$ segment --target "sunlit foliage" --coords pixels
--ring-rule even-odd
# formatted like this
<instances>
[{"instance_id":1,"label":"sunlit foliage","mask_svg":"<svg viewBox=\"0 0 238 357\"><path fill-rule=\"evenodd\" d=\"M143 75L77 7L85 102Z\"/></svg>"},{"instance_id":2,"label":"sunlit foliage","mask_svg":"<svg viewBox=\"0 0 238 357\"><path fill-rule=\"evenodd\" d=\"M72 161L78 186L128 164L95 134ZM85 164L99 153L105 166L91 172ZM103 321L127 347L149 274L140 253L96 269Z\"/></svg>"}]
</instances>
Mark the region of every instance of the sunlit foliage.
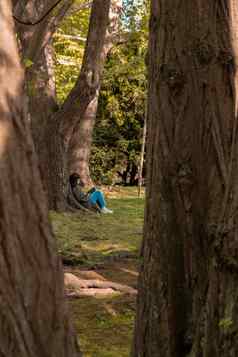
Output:
<instances>
[{"instance_id":1,"label":"sunlit foliage","mask_svg":"<svg viewBox=\"0 0 238 357\"><path fill-rule=\"evenodd\" d=\"M93 178L96 182L111 184L117 181L135 183L140 152L142 131L144 120L146 88L146 71L145 60L147 51L148 29L148 2L141 0L125 0L123 12L121 18L121 29L120 40L114 44L106 62L101 88L97 118L93 138L93 143L90 167ZM56 78L58 102L62 103L75 83L79 74L88 28L90 7L77 12L72 11L58 31L54 41L56 53ZM76 5L83 4L81 0Z\"/></svg>"}]
</instances>

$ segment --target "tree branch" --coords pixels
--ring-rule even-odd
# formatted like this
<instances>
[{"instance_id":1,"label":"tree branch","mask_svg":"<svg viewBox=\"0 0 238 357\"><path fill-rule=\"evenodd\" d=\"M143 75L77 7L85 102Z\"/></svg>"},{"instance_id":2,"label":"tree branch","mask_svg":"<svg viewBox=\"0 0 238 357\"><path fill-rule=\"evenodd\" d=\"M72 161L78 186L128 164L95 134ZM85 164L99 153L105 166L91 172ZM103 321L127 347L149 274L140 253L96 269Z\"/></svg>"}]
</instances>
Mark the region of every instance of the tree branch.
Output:
<instances>
[{"instance_id":1,"label":"tree branch","mask_svg":"<svg viewBox=\"0 0 238 357\"><path fill-rule=\"evenodd\" d=\"M41 52L45 46L49 43L53 35L60 23L63 19L72 5L74 1L75 0L66 0L64 4L59 8L57 14L53 17L46 23L45 22L45 21L38 26L35 30L32 37L28 48L26 52L25 57L29 58L35 63L39 57Z\"/></svg>"},{"instance_id":2,"label":"tree branch","mask_svg":"<svg viewBox=\"0 0 238 357\"><path fill-rule=\"evenodd\" d=\"M57 5L63 0L59 0L48 9L39 19L34 22L30 21L25 21L20 19L16 16L13 13L13 16L14 20L23 25L29 26L33 26L37 25L43 21L53 10L53 9L57 7Z\"/></svg>"}]
</instances>

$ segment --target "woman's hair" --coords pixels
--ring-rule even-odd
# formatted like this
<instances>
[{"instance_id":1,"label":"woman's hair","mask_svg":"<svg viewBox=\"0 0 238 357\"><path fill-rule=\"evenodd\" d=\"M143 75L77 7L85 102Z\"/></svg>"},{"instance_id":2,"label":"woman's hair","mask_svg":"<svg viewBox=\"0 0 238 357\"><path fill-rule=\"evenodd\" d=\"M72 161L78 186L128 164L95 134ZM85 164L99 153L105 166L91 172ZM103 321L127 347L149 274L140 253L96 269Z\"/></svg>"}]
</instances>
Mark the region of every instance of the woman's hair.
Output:
<instances>
[{"instance_id":1,"label":"woman's hair","mask_svg":"<svg viewBox=\"0 0 238 357\"><path fill-rule=\"evenodd\" d=\"M78 181L79 180L80 180L80 184L81 184L81 180L79 175L76 173L74 173L69 176L69 181L71 186L74 187L77 185Z\"/></svg>"}]
</instances>

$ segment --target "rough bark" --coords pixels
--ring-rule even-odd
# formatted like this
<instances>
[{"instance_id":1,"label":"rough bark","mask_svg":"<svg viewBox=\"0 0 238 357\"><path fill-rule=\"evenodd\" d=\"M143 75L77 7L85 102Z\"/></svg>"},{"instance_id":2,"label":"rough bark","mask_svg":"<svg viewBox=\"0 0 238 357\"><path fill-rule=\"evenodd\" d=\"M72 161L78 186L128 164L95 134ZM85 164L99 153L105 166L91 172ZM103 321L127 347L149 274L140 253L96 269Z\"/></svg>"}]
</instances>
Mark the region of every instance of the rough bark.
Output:
<instances>
[{"instance_id":1,"label":"rough bark","mask_svg":"<svg viewBox=\"0 0 238 357\"><path fill-rule=\"evenodd\" d=\"M30 108L35 119L32 125L34 135L34 139L39 157L39 162L48 194L49 207L52 209L61 210L66 208L65 193L69 167L66 158L69 145L74 153L77 146L77 133L80 129L82 140L79 150L75 151L88 160L91 143L92 130L94 119L96 112L100 81L105 55L104 53L111 43L105 44L105 37L109 21L109 15L110 1L103 2L94 0L92 10L88 36L82 68L77 82L74 88L58 113L46 116L45 107L49 112L53 112L56 107L53 101L53 96L48 84L51 79L49 75L46 52L49 51L50 45L43 47L43 43L52 36L53 32L47 24L48 32L43 27L39 34L27 29L21 30L21 35L24 52L24 57L30 58L34 63L32 67L27 71L28 75L28 83L30 102ZM28 12L28 16L32 17L36 12L38 17L42 11L42 7L36 11L36 7L32 6ZM39 56L39 49L33 44L40 40L41 51ZM85 117L85 120L78 125L80 117ZM71 144L71 138L72 134L74 138ZM37 115L34 114L37 107ZM75 157L73 153L70 158Z\"/></svg>"},{"instance_id":2,"label":"rough bark","mask_svg":"<svg viewBox=\"0 0 238 357\"><path fill-rule=\"evenodd\" d=\"M22 57L30 60L36 64L40 56L42 51L47 44L51 41L54 33L62 20L70 8L74 1L72 0L65 0L56 7L56 8L45 17L43 19L40 23L34 26L29 26L23 25L16 21L16 25L18 34L20 38L22 47ZM22 1L17 1L14 7L14 13L17 18L21 20L25 20L27 22L34 22L42 18L47 11L56 3L54 0L46 0L48 1L40 0L20 0Z\"/></svg>"},{"instance_id":3,"label":"rough bark","mask_svg":"<svg viewBox=\"0 0 238 357\"><path fill-rule=\"evenodd\" d=\"M21 55L24 62L31 62L31 65L26 67L26 83L28 98L28 107L34 143L38 158L39 166L50 209L60 210L65 210L66 206L65 195L66 190L64 177L65 157L62 145L62 138L57 134L58 126L58 122L54 120L53 115L58 108L56 102L53 57L52 37L57 27L74 1L67 0L53 12L54 14L50 13L42 22L35 26L26 26L16 23L18 32L21 42ZM22 2L18 2L15 7L15 13L18 18L33 22L41 17L55 2L51 0L46 2L41 0L32 2L27 0Z\"/></svg>"},{"instance_id":4,"label":"rough bark","mask_svg":"<svg viewBox=\"0 0 238 357\"><path fill-rule=\"evenodd\" d=\"M62 123L62 129L66 144L66 148L68 153L68 165L70 173L75 172L79 173L82 180L86 185L91 183L89 168L89 158L91 149L92 135L97 110L100 85L104 64L108 53L112 45L112 34L118 26L118 19L120 6L118 1L106 1L102 4L100 0L94 0L92 7L86 46L82 65L79 77L75 87L69 98L69 102L65 103L63 111L68 107L73 97L78 96L72 100L77 100L77 106L74 105L70 112L64 114L64 123ZM111 12L109 10L111 5Z\"/></svg>"},{"instance_id":5,"label":"rough bark","mask_svg":"<svg viewBox=\"0 0 238 357\"><path fill-rule=\"evenodd\" d=\"M20 65L16 42L16 37L13 29L11 5L11 0L1 0L0 5L0 123L1 128L0 147L0 208L1 212L0 233L0 355L6 357L44 357L77 357L81 356L75 337L69 322L67 308L64 298L63 277L61 264L56 252L55 241L48 220L48 212L39 174L36 163L36 157L33 147L28 122L24 115L24 109L22 103L24 77Z\"/></svg>"},{"instance_id":6,"label":"rough bark","mask_svg":"<svg viewBox=\"0 0 238 357\"><path fill-rule=\"evenodd\" d=\"M146 143L147 125L147 101L145 107L145 112L143 129L142 140L140 156L140 161L138 171L138 197L140 197L143 180L143 171L144 163L145 149Z\"/></svg>"},{"instance_id":7,"label":"rough bark","mask_svg":"<svg viewBox=\"0 0 238 357\"><path fill-rule=\"evenodd\" d=\"M139 281L139 292L133 352L133 357L205 357L236 356L238 352L237 334L238 330L237 308L238 252L237 226L238 190L237 86L238 44L237 26L238 3L232 0L214 2L203 1L152 0L150 26L150 40L148 134L148 151L146 209L141 271Z\"/></svg>"},{"instance_id":8,"label":"rough bark","mask_svg":"<svg viewBox=\"0 0 238 357\"><path fill-rule=\"evenodd\" d=\"M121 1L114 1L109 16L110 1L103 2L95 0L93 4L86 48L81 71L77 83L59 112L51 115L56 110L52 88L49 84L51 80L48 63L50 45L49 41L56 26L72 2L68 0L64 7L59 11L57 19L52 18L50 26L47 21L36 31L18 25L23 49L23 56L33 62L33 66L27 70L29 101L30 112L35 119L32 124L34 140L39 158L39 162L46 191L48 192L49 208L60 210L65 209L65 194L68 172L77 171L85 183L91 183L89 171L89 158L92 138L92 134L96 113L101 78L104 64L107 54L111 47L117 29ZM38 8L36 3L32 4L26 1L28 17L39 17L43 10L49 7L50 3L44 6L42 2ZM24 6L18 3L17 11L21 13ZM39 43L39 48L34 44Z\"/></svg>"},{"instance_id":9,"label":"rough bark","mask_svg":"<svg viewBox=\"0 0 238 357\"><path fill-rule=\"evenodd\" d=\"M38 158L39 167L45 191L47 195L49 208L54 210L63 211L66 207L66 193L65 176L66 159L63 147L63 139L58 135L59 129L58 123L54 118L54 113L58 110L58 106L56 102L55 84L53 58L53 48L50 42L43 49L36 63L26 71L26 81L28 92L28 104L33 139Z\"/></svg>"},{"instance_id":10,"label":"rough bark","mask_svg":"<svg viewBox=\"0 0 238 357\"><path fill-rule=\"evenodd\" d=\"M58 109L56 101L56 97L53 62L53 49L50 43L46 46L45 46L37 63L32 65L26 72L26 85L27 87L30 119L33 139L39 162L39 166L45 189L48 195L52 192L51 186L49 182L51 179L51 171L49 165L49 150L46 139L48 134L49 128L48 128L50 119L53 113Z\"/></svg>"},{"instance_id":11,"label":"rough bark","mask_svg":"<svg viewBox=\"0 0 238 357\"><path fill-rule=\"evenodd\" d=\"M69 144L69 152L68 156L69 160L69 168L70 172L76 172L80 174L82 181L86 184L91 184L92 182L90 175L89 162L91 149L93 129L95 124L101 80L104 66L107 56L113 45L115 33L117 33L119 29L119 18L121 11L122 4L121 0L111 0L110 12L105 13L104 21L98 21L100 9L95 7L92 10L92 20L90 24L91 28L89 32L87 51L98 55L90 58L85 50L85 56L88 62L86 66L82 68L82 71L87 71L91 70L96 73L94 85L97 88L86 109L79 119L78 123L74 128L73 134ZM103 46L99 46L98 39L98 35L103 29L105 32L105 36L103 42ZM85 81L87 79L87 75L80 79ZM86 82L80 85L87 86Z\"/></svg>"}]
</instances>

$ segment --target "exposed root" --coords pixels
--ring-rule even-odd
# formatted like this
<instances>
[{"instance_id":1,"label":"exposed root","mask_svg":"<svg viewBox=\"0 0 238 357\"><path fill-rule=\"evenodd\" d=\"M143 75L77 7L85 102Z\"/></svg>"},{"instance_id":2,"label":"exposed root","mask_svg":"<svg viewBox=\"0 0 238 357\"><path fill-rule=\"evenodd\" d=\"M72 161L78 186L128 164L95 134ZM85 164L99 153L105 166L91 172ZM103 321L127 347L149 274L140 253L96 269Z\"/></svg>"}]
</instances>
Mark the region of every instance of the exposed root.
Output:
<instances>
[{"instance_id":1,"label":"exposed root","mask_svg":"<svg viewBox=\"0 0 238 357\"><path fill-rule=\"evenodd\" d=\"M64 276L65 287L68 289L67 296L73 297L90 296L103 295L122 294L129 294L133 295L137 294L137 290L126 285L116 283L106 280L101 280L97 279L89 280L79 278L71 273L65 273Z\"/></svg>"}]
</instances>

